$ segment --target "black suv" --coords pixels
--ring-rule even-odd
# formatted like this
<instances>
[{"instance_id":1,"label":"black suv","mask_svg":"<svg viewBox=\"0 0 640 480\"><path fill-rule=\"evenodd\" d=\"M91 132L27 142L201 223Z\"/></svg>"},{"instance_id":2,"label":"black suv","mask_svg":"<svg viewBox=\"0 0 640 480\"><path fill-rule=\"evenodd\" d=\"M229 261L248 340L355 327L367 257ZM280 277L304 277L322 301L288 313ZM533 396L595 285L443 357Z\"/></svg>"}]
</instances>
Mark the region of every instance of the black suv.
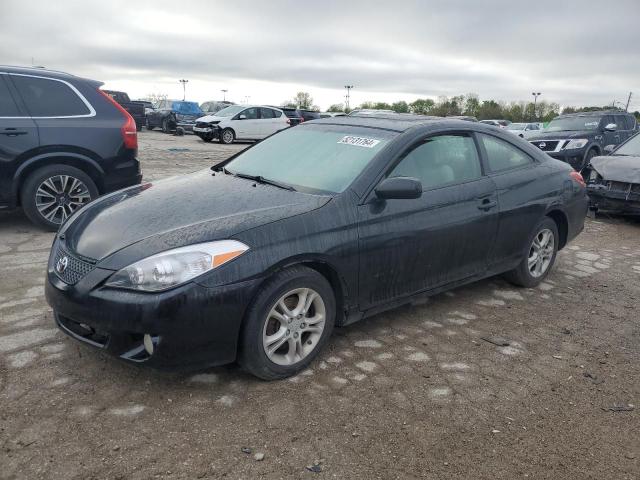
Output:
<instances>
[{"instance_id":1,"label":"black suv","mask_svg":"<svg viewBox=\"0 0 640 480\"><path fill-rule=\"evenodd\" d=\"M142 177L137 157L137 136L135 120L115 100L100 90L101 82L77 77L69 74L42 69L0 66L0 208L22 207L28 218L35 223L54 231L75 211L102 194L140 183Z\"/></svg>"},{"instance_id":2,"label":"black suv","mask_svg":"<svg viewBox=\"0 0 640 480\"><path fill-rule=\"evenodd\" d=\"M577 171L583 171L594 156L600 155L605 151L605 147L613 148L623 142L635 133L636 121L634 116L626 112L614 110L616 111L602 111L584 112L559 116L552 120L547 127L538 134L532 136L527 140L554 158L561 160L569 164Z\"/></svg>"}]
</instances>

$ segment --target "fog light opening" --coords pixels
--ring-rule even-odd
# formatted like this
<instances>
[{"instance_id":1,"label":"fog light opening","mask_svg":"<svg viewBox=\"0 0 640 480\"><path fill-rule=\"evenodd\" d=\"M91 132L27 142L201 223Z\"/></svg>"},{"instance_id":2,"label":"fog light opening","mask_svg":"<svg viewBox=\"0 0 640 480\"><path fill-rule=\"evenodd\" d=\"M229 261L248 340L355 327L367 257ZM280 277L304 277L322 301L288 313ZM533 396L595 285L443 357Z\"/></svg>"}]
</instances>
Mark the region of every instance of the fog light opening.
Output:
<instances>
[{"instance_id":1,"label":"fog light opening","mask_svg":"<svg viewBox=\"0 0 640 480\"><path fill-rule=\"evenodd\" d=\"M149 334L145 334L143 338L143 343L145 350L149 355L153 355L156 341L156 338L153 337Z\"/></svg>"}]
</instances>

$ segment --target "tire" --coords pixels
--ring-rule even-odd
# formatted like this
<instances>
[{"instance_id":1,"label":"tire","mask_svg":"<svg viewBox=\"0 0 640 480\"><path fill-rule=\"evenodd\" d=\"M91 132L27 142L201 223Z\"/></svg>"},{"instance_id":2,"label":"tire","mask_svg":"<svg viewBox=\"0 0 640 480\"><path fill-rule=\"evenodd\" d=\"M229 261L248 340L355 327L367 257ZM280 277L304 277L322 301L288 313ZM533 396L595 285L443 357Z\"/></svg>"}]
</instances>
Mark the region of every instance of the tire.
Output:
<instances>
[{"instance_id":1,"label":"tire","mask_svg":"<svg viewBox=\"0 0 640 480\"><path fill-rule=\"evenodd\" d=\"M151 126L149 119L147 117L146 122L146 129L149 131L153 130L156 127Z\"/></svg>"},{"instance_id":2,"label":"tire","mask_svg":"<svg viewBox=\"0 0 640 480\"><path fill-rule=\"evenodd\" d=\"M137 123L136 121L136 131L139 132L142 130L142 125Z\"/></svg>"},{"instance_id":3,"label":"tire","mask_svg":"<svg viewBox=\"0 0 640 480\"><path fill-rule=\"evenodd\" d=\"M172 132L171 126L171 122L169 118L164 118L162 121L162 129L163 133L167 133L168 134Z\"/></svg>"},{"instance_id":4,"label":"tire","mask_svg":"<svg viewBox=\"0 0 640 480\"><path fill-rule=\"evenodd\" d=\"M198 135L204 142L208 143L212 142L213 138L211 135Z\"/></svg>"},{"instance_id":5,"label":"tire","mask_svg":"<svg viewBox=\"0 0 640 480\"><path fill-rule=\"evenodd\" d=\"M27 217L35 224L51 231L57 231L66 218L83 206L99 196L98 190L92 179L81 170L67 165L51 165L37 170L29 175L21 187L21 205ZM52 202L49 207L48 200Z\"/></svg>"},{"instance_id":6,"label":"tire","mask_svg":"<svg viewBox=\"0 0 640 480\"><path fill-rule=\"evenodd\" d=\"M323 348L330 336L334 325L336 313L336 303L332 287L320 273L307 267L297 266L278 272L260 288L245 316L240 338L238 361L243 368L255 376L264 380L282 379L296 374L306 368ZM285 311L281 306L280 299L287 306L291 315L288 319L282 315ZM296 308L302 308L312 298L312 303L296 317ZM279 314L280 320L273 316ZM314 318L319 320L309 323ZM273 340L277 336L279 340Z\"/></svg>"},{"instance_id":7,"label":"tire","mask_svg":"<svg viewBox=\"0 0 640 480\"><path fill-rule=\"evenodd\" d=\"M229 128L226 128L220 133L219 138L219 142L225 144L232 144L235 139L235 134L233 130Z\"/></svg>"},{"instance_id":8,"label":"tire","mask_svg":"<svg viewBox=\"0 0 640 480\"><path fill-rule=\"evenodd\" d=\"M553 267L557 255L559 238L558 229L556 224L550 217L545 217L536 227L530 236L524 253L524 257L520 264L513 270L505 274L505 278L510 282L518 286L530 288L539 285L547 276ZM550 232L553 245L547 245L546 250L547 259L543 256L539 265L537 261L533 266L541 265L541 272L532 271L529 265L530 259L534 258L534 241L538 240L538 245L540 242L540 237L545 232Z\"/></svg>"}]
</instances>

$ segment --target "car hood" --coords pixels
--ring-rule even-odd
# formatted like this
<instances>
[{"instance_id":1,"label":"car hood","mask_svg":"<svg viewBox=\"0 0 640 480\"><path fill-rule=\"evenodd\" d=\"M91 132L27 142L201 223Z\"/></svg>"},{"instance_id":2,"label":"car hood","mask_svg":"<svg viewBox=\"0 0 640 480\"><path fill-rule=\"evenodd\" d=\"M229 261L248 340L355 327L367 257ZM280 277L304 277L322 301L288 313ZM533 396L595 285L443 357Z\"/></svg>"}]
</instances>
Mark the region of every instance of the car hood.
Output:
<instances>
[{"instance_id":1,"label":"car hood","mask_svg":"<svg viewBox=\"0 0 640 480\"><path fill-rule=\"evenodd\" d=\"M570 139L577 138L589 138L596 134L596 131L590 130L592 131L561 131L545 132L545 131L531 135L528 139L529 141L546 140Z\"/></svg>"},{"instance_id":2,"label":"car hood","mask_svg":"<svg viewBox=\"0 0 640 480\"><path fill-rule=\"evenodd\" d=\"M604 180L629 183L640 183L640 157L636 156L630 156L615 155L611 156L602 156L593 158L590 163L593 169L601 175Z\"/></svg>"},{"instance_id":3,"label":"car hood","mask_svg":"<svg viewBox=\"0 0 640 480\"><path fill-rule=\"evenodd\" d=\"M227 175L220 172L213 175L209 169L191 174L126 189L104 197L86 206L61 229L66 248L84 257L100 261L103 268L123 268L118 259L111 261L108 257L118 257L117 252L127 249L126 262L136 261L147 256L169 249L196 243L230 238L248 229L313 210L327 203L332 197L300 193Z\"/></svg>"},{"instance_id":4,"label":"car hood","mask_svg":"<svg viewBox=\"0 0 640 480\"><path fill-rule=\"evenodd\" d=\"M222 117L218 116L214 115L206 115L198 118L197 120L198 122L202 122L209 123L215 121L219 122L230 118L228 117Z\"/></svg>"}]
</instances>

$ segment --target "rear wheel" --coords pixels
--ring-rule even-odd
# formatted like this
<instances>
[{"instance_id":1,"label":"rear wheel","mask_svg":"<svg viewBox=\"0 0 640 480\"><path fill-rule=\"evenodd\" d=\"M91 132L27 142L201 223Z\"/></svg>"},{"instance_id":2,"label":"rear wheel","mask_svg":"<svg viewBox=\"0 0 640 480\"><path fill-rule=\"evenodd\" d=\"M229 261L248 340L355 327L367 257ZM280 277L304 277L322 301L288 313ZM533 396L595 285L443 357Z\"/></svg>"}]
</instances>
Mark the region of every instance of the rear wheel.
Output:
<instances>
[{"instance_id":1,"label":"rear wheel","mask_svg":"<svg viewBox=\"0 0 640 480\"><path fill-rule=\"evenodd\" d=\"M150 123L149 118L147 118L146 121L146 129L150 131L154 129L154 128Z\"/></svg>"},{"instance_id":2,"label":"rear wheel","mask_svg":"<svg viewBox=\"0 0 640 480\"><path fill-rule=\"evenodd\" d=\"M64 221L76 211L94 199L98 197L98 191L96 185L89 176L79 169L65 165L52 165L33 172L26 180L21 191L21 204L26 215L32 222L49 230L56 231Z\"/></svg>"},{"instance_id":3,"label":"rear wheel","mask_svg":"<svg viewBox=\"0 0 640 480\"><path fill-rule=\"evenodd\" d=\"M234 141L235 137L233 130L229 128L225 128L220 134L220 142L224 144L230 144Z\"/></svg>"},{"instance_id":4,"label":"rear wheel","mask_svg":"<svg viewBox=\"0 0 640 480\"><path fill-rule=\"evenodd\" d=\"M244 322L240 346L239 362L247 371L260 378L267 380L279 379L294 375L307 367L325 345L334 327L336 303L332 288L326 279L317 271L304 267L294 267L278 273L261 288L248 311Z\"/></svg>"},{"instance_id":5,"label":"rear wheel","mask_svg":"<svg viewBox=\"0 0 640 480\"><path fill-rule=\"evenodd\" d=\"M551 218L545 217L537 226L534 231L528 242L528 247L525 255L521 263L513 270L505 274L506 279L516 285L526 287L534 287L541 283L549 273L555 261L558 248L559 237L557 225Z\"/></svg>"}]
</instances>

